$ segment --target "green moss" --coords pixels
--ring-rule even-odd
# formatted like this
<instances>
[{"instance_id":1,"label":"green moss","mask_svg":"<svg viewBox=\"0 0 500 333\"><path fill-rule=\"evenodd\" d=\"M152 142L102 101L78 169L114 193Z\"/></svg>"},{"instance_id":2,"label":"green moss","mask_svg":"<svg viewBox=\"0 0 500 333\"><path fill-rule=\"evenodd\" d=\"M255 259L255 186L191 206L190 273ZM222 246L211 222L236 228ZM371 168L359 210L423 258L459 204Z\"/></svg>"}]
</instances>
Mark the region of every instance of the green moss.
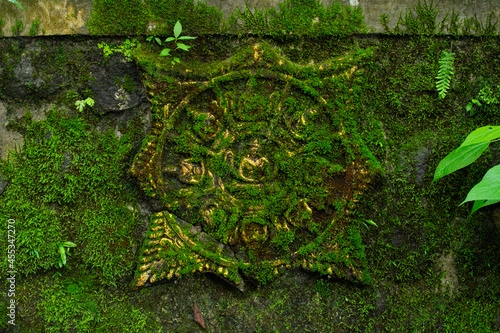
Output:
<instances>
[{"instance_id":1,"label":"green moss","mask_svg":"<svg viewBox=\"0 0 500 333\"><path fill-rule=\"evenodd\" d=\"M143 290L129 292L126 297L115 293L129 282L118 279L132 274L136 257L130 255L128 241L142 242L134 233L135 215L125 209L124 190L117 178L133 160L130 154L122 158L113 153L139 138L144 124L137 118L118 143L110 136L96 135L84 121L52 116L40 125L33 124L28 115L8 127L25 134L25 158L2 166L1 171L13 179L0 197L0 219L15 218L21 227L19 263L23 273L29 273L18 287L18 299L25 311L21 315L25 331L113 331L167 331L188 332L200 329L192 319L192 303L197 302L209 326L219 331L254 332L316 331L321 332L413 331L498 332L500 269L497 258L500 247L498 236L491 219L495 207L468 217L470 206L458 206L470 189L498 159L497 147L471 167L431 184L432 174L441 158L458 146L473 128L500 122L499 114L493 106L478 108L472 117L465 110L465 105L486 86L500 83L497 67L500 51L496 37L458 38L460 33L474 33L481 26L470 19L461 22L455 17L444 30L455 36L432 36L441 29L440 24L432 24L433 6L420 5L420 14L414 10L411 17L403 15L399 26L404 37L322 38L271 36L202 36L180 65L173 68L154 55L159 50L152 48L137 56L144 69L155 120L161 120L165 104L178 105L186 95L199 93L199 87L177 87L174 83L216 79L208 92L234 98L239 91L249 106L262 107L261 100L252 98L250 91L262 96L266 86L266 72L251 67L244 59L253 59L253 44L269 42L262 57L271 71L278 71L280 58L285 63L283 73L293 77L294 96L281 100L292 116L301 110L301 102L320 94L335 111L349 103L355 108L338 111L348 132L364 143L363 152L375 169L378 160L386 174L374 180L371 195L364 195L351 214L352 224L343 235L346 246L363 246L363 258L370 269L371 283L361 286L294 271L283 271L281 278L273 280L268 266L256 259L265 255L256 247L248 247L251 266L239 265L239 270L267 284L251 285L243 295L209 275L197 275ZM440 101L434 86L441 50L456 51L456 71L448 97ZM25 46L18 40L1 41L2 82L9 80ZM219 209L214 216L213 237L223 240L242 217L246 209ZM436 271L436 260L443 252L452 254L460 289L451 295L441 285L442 274ZM299 231L279 231L269 244L283 259L296 242L306 237ZM193 115L173 121L178 131L189 130L206 136L211 134L203 125L207 117ZM69 239L77 243L65 269L57 269L55 243ZM50 61L61 68L78 67L82 62L64 47L54 53ZM336 146L316 136L307 144L312 153L335 154ZM178 137L178 147L200 159L207 154L205 147L193 148L187 135ZM254 21L248 16L247 25L271 30L266 19L279 14L256 12ZM212 157L215 173L226 180L233 174L223 158ZM288 209L279 205L284 197L274 196L264 211L269 215L286 214ZM308 175L293 170L301 166L283 157L284 170L305 180ZM361 69L351 80L332 79L355 66ZM66 97L70 109L81 93L77 85ZM310 164L311 174L302 190L311 191L317 166ZM61 172L68 148L71 152L70 176ZM310 62L332 67L319 77ZM379 226L366 228L356 220L371 219ZM328 163L331 174L340 171L343 163ZM307 254L322 244L321 238L302 251ZM81 168L72 162L77 158L94 163ZM267 217L258 215L247 223L263 224ZM86 78L77 71L69 71L79 83ZM250 190L237 192L254 198L260 194ZM185 200L202 201L200 197L186 195ZM36 249L42 255L39 259L29 250ZM48 129L54 133L50 139L44 139ZM0 302L8 301L4 293L0 293ZM165 25L165 33L171 35L171 26ZM153 139L154 135L144 138L145 145ZM312 1L307 8L316 13ZM315 264L314 270L321 272L323 268ZM346 52L357 57L344 58ZM0 303L1 316L6 310ZM203 178L200 187L209 183ZM170 209L179 211L180 204Z\"/></svg>"},{"instance_id":2,"label":"green moss","mask_svg":"<svg viewBox=\"0 0 500 333\"><path fill-rule=\"evenodd\" d=\"M447 33L456 37L463 35L491 36L496 35L496 30L497 21L493 22L495 15L494 11L488 15L485 23L480 22L476 16L469 18L465 18L460 22L459 13L455 13L454 8L451 13L447 13L438 23L437 19L439 12L438 4L435 5L433 0L423 2L419 1L413 8L407 9L403 17L401 12L398 20L393 30L388 27L388 16L384 14L381 15L381 23L387 33L394 34L427 35L427 36Z\"/></svg>"},{"instance_id":3,"label":"green moss","mask_svg":"<svg viewBox=\"0 0 500 333\"><path fill-rule=\"evenodd\" d=\"M38 35L40 26L41 23L39 18L37 16L34 21L32 23L30 28L29 33L30 36L34 36Z\"/></svg>"},{"instance_id":4,"label":"green moss","mask_svg":"<svg viewBox=\"0 0 500 333\"><path fill-rule=\"evenodd\" d=\"M338 2L333 2L326 7L317 0L289 0L280 3L278 9L273 8L267 9L257 9L252 13L246 6L244 12L237 12L232 14L229 18L229 25L231 33L252 33L262 35L270 35L285 36L289 34L298 35L307 35L312 38L323 36L343 36L366 31L363 15L360 7L343 6Z\"/></svg>"},{"instance_id":5,"label":"green moss","mask_svg":"<svg viewBox=\"0 0 500 333\"><path fill-rule=\"evenodd\" d=\"M23 29L24 29L24 25L22 21L17 20L15 24L15 25L12 26L11 29L12 34L16 36L20 35Z\"/></svg>"},{"instance_id":6,"label":"green moss","mask_svg":"<svg viewBox=\"0 0 500 333\"><path fill-rule=\"evenodd\" d=\"M346 216L364 187L379 169L378 163L365 147L353 121L348 120L352 108L349 104L353 89L359 81L356 70L371 51L354 53L313 66L298 66L279 54L268 43L260 43L243 49L228 60L213 64L209 71L203 68L186 71L199 76L186 91L184 86L172 85L173 93L163 92L164 80L148 79L149 95L153 97L153 109L156 119L152 136L146 141L132 168L132 173L138 177L145 192L152 197L159 197L167 211L194 225L200 225L207 234L223 244L237 246L248 255L248 260L239 259L239 265L244 273L263 283L269 282L284 268L301 266L312 271L369 282L369 274L365 272L366 262L359 234L349 226L350 221ZM204 269L186 259L171 259L175 255L191 256L191 250L183 247L163 249L152 242L145 251L142 261L154 266L150 252L155 251L170 253L164 262L182 262L188 272ZM187 179L160 175L157 170L173 170L169 174L180 172L179 168L194 171ZM179 271L176 265L163 265L163 271L151 272L154 280ZM150 238L160 239L163 232L170 236L171 224L164 232L152 221ZM189 103L175 108L171 106L172 96L183 96ZM211 263L222 264L214 258ZM140 275L147 277L149 271Z\"/></svg>"},{"instance_id":7,"label":"green moss","mask_svg":"<svg viewBox=\"0 0 500 333\"><path fill-rule=\"evenodd\" d=\"M122 86L125 91L129 93L131 93L137 89L137 84L134 80L133 81L129 75L126 75L122 78L115 78L115 84Z\"/></svg>"},{"instance_id":8,"label":"green moss","mask_svg":"<svg viewBox=\"0 0 500 333\"><path fill-rule=\"evenodd\" d=\"M58 332L75 330L79 332L107 332L118 329L123 332L144 332L146 324L146 315L133 305L123 306L130 301L130 297L117 292L106 292L99 284L90 273L86 276L78 277L71 276L57 277L43 276L37 282L37 286L43 286L42 290L38 292L37 303L32 306L37 310L33 326L38 325L48 332ZM27 286L23 285L19 289L23 289Z\"/></svg>"},{"instance_id":9,"label":"green moss","mask_svg":"<svg viewBox=\"0 0 500 333\"><path fill-rule=\"evenodd\" d=\"M318 0L288 0L279 4L279 11L273 8L269 9L257 10L253 14L247 7L242 13L238 10L230 16L226 22L223 18L223 14L218 8L199 2L195 4L194 0L170 0L166 1L150 0L143 2L136 0L129 0L119 3L109 0L96 0L94 4L94 10L89 21L89 27L92 34L141 34L148 33L158 35L171 35L174 24L178 19L183 25L184 32L189 35L200 35L232 32L234 34L252 33L262 35L278 35L284 37L290 34L316 36L344 36L365 31L362 10L358 7L344 6L337 2L332 3L325 8Z\"/></svg>"},{"instance_id":10,"label":"green moss","mask_svg":"<svg viewBox=\"0 0 500 333\"><path fill-rule=\"evenodd\" d=\"M153 0L144 1L136 0L128 0L119 3L115 1L105 0L98 0L94 2L94 10L88 24L92 34L144 34L149 32L161 35L172 35L173 27L178 19L183 23L183 30L188 34L216 33L221 31L220 25L222 14L219 10L214 7L210 7L201 2L196 4L191 0L182 1L176 0L161 1ZM148 30L149 22L155 22L151 24L157 27L155 30Z\"/></svg>"},{"instance_id":11,"label":"green moss","mask_svg":"<svg viewBox=\"0 0 500 333\"><path fill-rule=\"evenodd\" d=\"M22 249L17 254L18 271L24 274L32 274L44 269L56 267L58 259L57 246L65 241L71 241L77 244L73 256L69 258L68 265L72 267L80 260L91 267L100 271L104 283L114 283L115 279L128 273L132 267L130 247L133 241L131 236L136 224L134 213L124 206L134 199L122 195L121 177L123 170L121 163L131 148L125 136L120 141L110 132L100 136L95 132L87 132L89 126L80 118L66 118L51 110L46 121L35 123L28 119L18 123L18 128L24 135L24 146L21 152L12 154L12 160L8 163L2 162L2 174L12 180L2 198L0 213L1 217L16 219L20 235L18 244ZM1 264L2 275L8 270L5 259Z\"/></svg>"}]
</instances>

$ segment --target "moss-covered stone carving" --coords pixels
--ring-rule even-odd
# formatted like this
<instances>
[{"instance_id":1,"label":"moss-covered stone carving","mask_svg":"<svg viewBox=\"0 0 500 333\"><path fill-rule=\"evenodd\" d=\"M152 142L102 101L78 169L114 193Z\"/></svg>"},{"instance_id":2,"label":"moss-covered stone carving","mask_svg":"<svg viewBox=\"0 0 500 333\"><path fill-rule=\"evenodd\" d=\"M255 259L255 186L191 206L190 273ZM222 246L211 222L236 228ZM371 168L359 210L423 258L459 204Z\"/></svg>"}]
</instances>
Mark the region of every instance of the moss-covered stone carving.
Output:
<instances>
[{"instance_id":1,"label":"moss-covered stone carving","mask_svg":"<svg viewBox=\"0 0 500 333\"><path fill-rule=\"evenodd\" d=\"M179 77L177 82L168 84L169 94L163 93L167 86L164 80L149 81L149 94L156 117L155 123L131 169L146 193L160 202L165 211L155 214L151 221L134 285L139 287L163 279L199 271L215 273L243 289L243 280L239 273L266 283L285 268L300 267L323 274L363 281L368 279L363 248L356 225L352 225L349 214L379 167L345 116L355 111L351 101L356 80L362 71L358 66L364 53L357 53L317 65L299 66L278 55L275 49L266 44L255 44L202 74L189 73L198 80L192 81ZM181 102L173 105L173 96L182 96Z\"/></svg>"}]
</instances>

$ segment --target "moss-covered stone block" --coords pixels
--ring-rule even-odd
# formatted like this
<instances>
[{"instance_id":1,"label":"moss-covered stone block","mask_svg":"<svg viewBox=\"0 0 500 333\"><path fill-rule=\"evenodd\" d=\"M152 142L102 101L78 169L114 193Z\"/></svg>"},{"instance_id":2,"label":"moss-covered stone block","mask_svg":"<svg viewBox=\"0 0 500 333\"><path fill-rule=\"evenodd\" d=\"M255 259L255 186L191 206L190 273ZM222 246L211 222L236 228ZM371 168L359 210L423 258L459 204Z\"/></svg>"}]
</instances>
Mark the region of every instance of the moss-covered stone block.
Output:
<instances>
[{"instance_id":1,"label":"moss-covered stone block","mask_svg":"<svg viewBox=\"0 0 500 333\"><path fill-rule=\"evenodd\" d=\"M262 43L245 48L230 58L215 65L205 75L191 74L200 77L195 81L186 81L181 74L170 85L170 94L164 94L165 80L149 80L149 92L156 120L131 168L131 173L138 178L144 191L159 202L164 211L153 216L134 286L141 286L163 279L198 271L214 272L244 289L238 269L247 276L265 283L287 268L298 267L324 274L366 282L368 278L364 253L359 234L349 215L379 167L346 117L354 108L351 102L352 88L361 72L362 53L352 54L317 65L299 66L289 61L268 44ZM191 230L201 229L211 241L199 242ZM169 103L173 95L182 96L182 101L176 105ZM183 232L181 220L190 223Z\"/></svg>"}]
</instances>

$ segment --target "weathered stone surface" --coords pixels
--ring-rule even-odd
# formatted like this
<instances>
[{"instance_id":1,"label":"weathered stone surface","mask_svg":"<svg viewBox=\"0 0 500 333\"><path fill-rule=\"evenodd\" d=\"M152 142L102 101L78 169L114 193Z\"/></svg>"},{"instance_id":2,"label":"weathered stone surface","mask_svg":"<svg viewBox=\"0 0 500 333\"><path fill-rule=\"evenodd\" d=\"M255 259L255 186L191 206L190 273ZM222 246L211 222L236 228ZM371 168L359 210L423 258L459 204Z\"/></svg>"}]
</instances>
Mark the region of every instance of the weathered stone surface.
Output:
<instances>
[{"instance_id":1,"label":"weathered stone surface","mask_svg":"<svg viewBox=\"0 0 500 333\"><path fill-rule=\"evenodd\" d=\"M9 180L5 178L0 174L0 193L1 195L8 184L9 182Z\"/></svg>"},{"instance_id":2,"label":"weathered stone surface","mask_svg":"<svg viewBox=\"0 0 500 333\"><path fill-rule=\"evenodd\" d=\"M38 74L33 64L33 57L37 55L35 50L29 50L21 55L21 57L14 69L10 80L4 82L4 84L2 92L7 96L13 98L26 98L29 94L34 95L38 95L41 97L46 97L58 89L62 79L48 76L51 80L48 82L37 75Z\"/></svg>"},{"instance_id":3,"label":"weathered stone surface","mask_svg":"<svg viewBox=\"0 0 500 333\"><path fill-rule=\"evenodd\" d=\"M439 254L436 258L436 264L438 268L443 274L441 280L441 289L448 291L451 295L456 294L459 290L459 284L455 262L455 256L453 252L443 253Z\"/></svg>"},{"instance_id":4,"label":"weathered stone surface","mask_svg":"<svg viewBox=\"0 0 500 333\"><path fill-rule=\"evenodd\" d=\"M263 283L286 268L299 267L324 274L362 281L366 280L363 251L356 225L352 227L348 215L372 178L377 166L362 148L363 144L343 123L342 110L352 110L348 90L342 97L331 94L340 82L354 82L358 68L352 56L342 57L320 65L300 67L279 56L271 46L257 44L226 60L208 79L195 82L177 82L180 89L190 92L177 107L162 103L158 98L152 99L156 121L142 150L134 162L130 172L140 180L144 192L161 202L164 211L153 216L144 245L141 263L135 285L141 286L163 279L199 271L213 272L243 288L239 270ZM197 240L196 227L203 231L203 238L211 239L208 244ZM161 92L162 82L149 93L152 98ZM322 83L306 79L316 72ZM179 221L183 220L189 223L184 229Z\"/></svg>"},{"instance_id":5,"label":"weathered stone surface","mask_svg":"<svg viewBox=\"0 0 500 333\"><path fill-rule=\"evenodd\" d=\"M0 7L0 16L4 21L3 32L4 36L12 36L16 34L13 30L17 22L22 22L22 27L17 34L27 36L30 35L60 35L87 34L88 30L85 23L89 19L93 4L93 0L67 0L57 1L47 0L25 1L22 0L18 2L23 6L24 10L20 9L13 4L3 1ZM37 18L40 22L39 28L34 31L30 34L31 28Z\"/></svg>"},{"instance_id":6,"label":"weathered stone surface","mask_svg":"<svg viewBox=\"0 0 500 333\"><path fill-rule=\"evenodd\" d=\"M16 132L9 131L6 126L10 118L7 114L7 110L3 103L0 100L0 159L5 160L7 156L9 150L13 150L15 147L23 145L23 139L22 135Z\"/></svg>"},{"instance_id":7,"label":"weathered stone surface","mask_svg":"<svg viewBox=\"0 0 500 333\"><path fill-rule=\"evenodd\" d=\"M0 9L0 15L4 20L3 32L5 36L16 35L12 30L18 20L23 23L23 28L19 33L23 35L29 35L31 25L37 17L41 23L36 35L43 35L88 34L86 23L91 15L93 0L67 0L55 2L51 0L39 0L33 1L19 0L26 11L19 10L15 5L4 3ZM419 0L407 0L403 1L389 0L340 0L341 4L361 7L365 16L365 24L376 32L384 32L383 27L380 22L380 14L388 14L390 27L395 27L400 13L412 8L417 4ZM466 0L458 2L453 0L444 0L434 3L439 5L440 12L437 16L437 20L442 20L447 12L451 13L454 8L460 19L470 18L476 15L480 22L484 22L492 11L498 19L500 15L500 5L497 1L481 0ZM242 0L229 1L221 0L207 0L203 3L220 8L227 18L235 10L243 11L246 4L250 10L277 7L281 0L252 0L248 1ZM336 0L321 0L321 4L328 5Z\"/></svg>"},{"instance_id":8,"label":"weathered stone surface","mask_svg":"<svg viewBox=\"0 0 500 333\"><path fill-rule=\"evenodd\" d=\"M136 107L142 102L146 100L145 92L142 84L139 78L139 74L136 64L132 62L128 62L122 55L113 55L110 58L106 67L95 67L97 71L93 74L96 79L94 83L90 84L90 88L97 97L96 102L100 108L101 113L112 112L118 112Z\"/></svg>"}]
</instances>

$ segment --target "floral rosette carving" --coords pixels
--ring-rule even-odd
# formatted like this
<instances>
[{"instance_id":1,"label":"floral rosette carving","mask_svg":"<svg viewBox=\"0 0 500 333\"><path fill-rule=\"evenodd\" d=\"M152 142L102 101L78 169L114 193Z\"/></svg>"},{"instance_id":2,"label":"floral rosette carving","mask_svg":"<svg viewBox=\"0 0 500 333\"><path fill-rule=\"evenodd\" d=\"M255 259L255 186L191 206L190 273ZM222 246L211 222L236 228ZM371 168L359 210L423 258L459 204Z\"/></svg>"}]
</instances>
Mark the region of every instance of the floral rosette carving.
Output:
<instances>
[{"instance_id":1,"label":"floral rosette carving","mask_svg":"<svg viewBox=\"0 0 500 333\"><path fill-rule=\"evenodd\" d=\"M204 81L178 82L179 90L190 91L178 105L155 99L153 103L156 119L152 130L131 169L148 195L161 203L165 211L154 216L146 239L135 285L142 286L158 280L195 272L213 272L244 289L243 275L265 282L287 268L300 267L323 274L363 281L367 279L363 249L357 228L350 220L349 214L376 172L376 163L356 135L351 134L344 124L345 114L353 109L344 95L336 104L331 92L323 94L321 89L352 85L357 69L355 65L342 70L342 59L315 66L301 67L279 56L268 45L256 45L233 58ZM159 82L152 90L152 95L162 87ZM347 66L356 60L345 60Z\"/></svg>"}]
</instances>

